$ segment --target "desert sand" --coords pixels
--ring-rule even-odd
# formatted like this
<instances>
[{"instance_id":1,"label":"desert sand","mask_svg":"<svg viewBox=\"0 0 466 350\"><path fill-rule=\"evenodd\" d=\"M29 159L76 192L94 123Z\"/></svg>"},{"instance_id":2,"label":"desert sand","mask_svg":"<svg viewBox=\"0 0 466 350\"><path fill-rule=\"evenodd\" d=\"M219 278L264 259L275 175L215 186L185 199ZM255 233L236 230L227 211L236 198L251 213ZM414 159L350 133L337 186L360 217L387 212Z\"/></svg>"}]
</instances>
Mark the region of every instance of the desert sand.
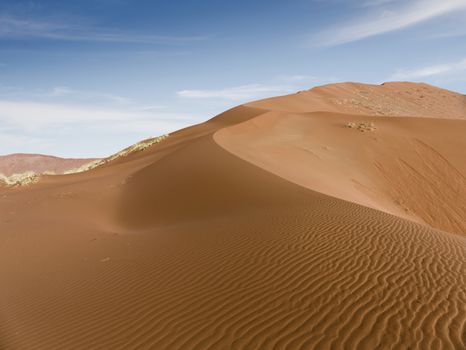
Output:
<instances>
[{"instance_id":1,"label":"desert sand","mask_svg":"<svg viewBox=\"0 0 466 350\"><path fill-rule=\"evenodd\" d=\"M401 83L370 85L347 83L324 86L299 93L240 105L202 124L181 130L148 148L123 155L87 172L61 176L45 176L33 185L0 187L0 349L466 349L466 96L423 84Z\"/></svg>"}]
</instances>

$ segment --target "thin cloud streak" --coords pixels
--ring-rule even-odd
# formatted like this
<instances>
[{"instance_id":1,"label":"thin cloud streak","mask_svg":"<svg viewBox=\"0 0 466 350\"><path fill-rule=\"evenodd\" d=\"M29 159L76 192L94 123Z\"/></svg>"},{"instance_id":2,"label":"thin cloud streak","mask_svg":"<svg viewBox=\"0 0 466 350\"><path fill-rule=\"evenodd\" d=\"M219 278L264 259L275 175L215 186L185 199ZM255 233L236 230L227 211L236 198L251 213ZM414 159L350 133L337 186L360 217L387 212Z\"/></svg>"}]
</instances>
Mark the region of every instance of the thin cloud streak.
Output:
<instances>
[{"instance_id":1,"label":"thin cloud streak","mask_svg":"<svg viewBox=\"0 0 466 350\"><path fill-rule=\"evenodd\" d=\"M51 91L41 94L37 94L41 97L71 98L78 99L84 99L90 101L108 101L113 103L124 104L130 104L134 102L129 98L112 94L95 92L89 91L83 91L72 89L68 87L64 86L56 86Z\"/></svg>"},{"instance_id":2,"label":"thin cloud streak","mask_svg":"<svg viewBox=\"0 0 466 350\"><path fill-rule=\"evenodd\" d=\"M31 101L14 101L0 100L0 117L3 125L20 130L37 131L59 127L72 127L77 125L86 126L94 128L117 129L124 131L130 130L136 132L148 131L148 127L154 131L166 132L175 130L181 126L185 126L187 122L192 121L192 119L182 115L168 112L160 113L153 113L142 110L132 109L123 110L99 107L85 107L76 105L30 102Z\"/></svg>"},{"instance_id":3,"label":"thin cloud streak","mask_svg":"<svg viewBox=\"0 0 466 350\"><path fill-rule=\"evenodd\" d=\"M288 86L255 84L249 84L236 87L233 87L216 90L184 90L177 92L178 96L186 98L201 99L206 99L217 98L235 101L247 99L252 99L260 97L268 96L272 94L291 92L292 88Z\"/></svg>"},{"instance_id":4,"label":"thin cloud streak","mask_svg":"<svg viewBox=\"0 0 466 350\"><path fill-rule=\"evenodd\" d=\"M403 2L396 6L380 6L386 3L382 1L379 6L373 5L378 9L361 18L357 18L353 21L336 29L331 29L320 33L314 38L321 46L335 46L360 40L370 37L402 29L457 11L466 10L466 0L414 0L407 5ZM390 1L386 5L390 5Z\"/></svg>"},{"instance_id":5,"label":"thin cloud streak","mask_svg":"<svg viewBox=\"0 0 466 350\"><path fill-rule=\"evenodd\" d=\"M373 7L390 4L391 3L397 2L400 0L366 0L360 4L360 7Z\"/></svg>"},{"instance_id":6,"label":"thin cloud streak","mask_svg":"<svg viewBox=\"0 0 466 350\"><path fill-rule=\"evenodd\" d=\"M206 40L208 36L177 36L145 35L116 31L95 27L85 27L68 23L52 22L33 20L29 20L8 16L0 16L0 39L40 39L64 41L83 41L96 42L119 43L148 44L181 44Z\"/></svg>"},{"instance_id":7,"label":"thin cloud streak","mask_svg":"<svg viewBox=\"0 0 466 350\"><path fill-rule=\"evenodd\" d=\"M451 74L463 71L466 71L466 59L459 60L461 61L451 63L434 65L419 68L410 70L402 69L399 70L391 76L390 76L389 80L417 80L425 78Z\"/></svg>"},{"instance_id":8,"label":"thin cloud streak","mask_svg":"<svg viewBox=\"0 0 466 350\"><path fill-rule=\"evenodd\" d=\"M312 75L302 74L283 74L277 76L269 83L256 83L218 89L199 89L178 91L177 94L179 97L193 99L207 99L228 101L238 103L239 101L244 102L250 101L256 99L269 97L293 93L304 89L308 89L317 84L334 82L338 79L332 78L323 79Z\"/></svg>"}]
</instances>

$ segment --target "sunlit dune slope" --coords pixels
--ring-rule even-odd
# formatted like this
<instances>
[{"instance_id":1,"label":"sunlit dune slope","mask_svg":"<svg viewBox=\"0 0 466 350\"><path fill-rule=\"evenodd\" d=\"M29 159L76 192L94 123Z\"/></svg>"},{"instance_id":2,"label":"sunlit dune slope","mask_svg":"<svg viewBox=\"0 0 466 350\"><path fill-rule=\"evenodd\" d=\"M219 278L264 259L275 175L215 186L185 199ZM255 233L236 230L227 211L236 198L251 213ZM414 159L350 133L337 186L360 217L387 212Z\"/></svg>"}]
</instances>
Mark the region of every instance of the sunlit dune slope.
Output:
<instances>
[{"instance_id":1,"label":"sunlit dune slope","mask_svg":"<svg viewBox=\"0 0 466 350\"><path fill-rule=\"evenodd\" d=\"M203 124L178 131L154 146L116 159L84 173L50 177L28 187L0 189L0 349L428 349L461 349L466 347L466 243L462 215L464 196L464 127L459 106L454 119L431 115L418 118L379 116L340 110L337 104L312 106L313 91L236 107ZM341 89L351 94L352 84L321 87L318 94L339 97ZM418 85L404 84L397 89L416 89Z\"/></svg>"},{"instance_id":2,"label":"sunlit dune slope","mask_svg":"<svg viewBox=\"0 0 466 350\"><path fill-rule=\"evenodd\" d=\"M381 210L444 230L466 235L466 138L466 96L424 84L402 83L387 83L380 85L370 85L355 83L346 83L319 87L292 95L255 102L248 104L266 111L259 117L220 131L214 136L218 142L236 155L289 180L314 190Z\"/></svg>"},{"instance_id":3,"label":"sunlit dune slope","mask_svg":"<svg viewBox=\"0 0 466 350\"><path fill-rule=\"evenodd\" d=\"M416 221L443 230L462 234L466 234L466 133L466 121L462 120L389 117L378 117L316 112L312 113L290 114L282 112L269 112L247 122L219 131L214 139L236 155L284 178L311 189ZM371 130L361 130L351 127L351 123L372 125Z\"/></svg>"}]
</instances>

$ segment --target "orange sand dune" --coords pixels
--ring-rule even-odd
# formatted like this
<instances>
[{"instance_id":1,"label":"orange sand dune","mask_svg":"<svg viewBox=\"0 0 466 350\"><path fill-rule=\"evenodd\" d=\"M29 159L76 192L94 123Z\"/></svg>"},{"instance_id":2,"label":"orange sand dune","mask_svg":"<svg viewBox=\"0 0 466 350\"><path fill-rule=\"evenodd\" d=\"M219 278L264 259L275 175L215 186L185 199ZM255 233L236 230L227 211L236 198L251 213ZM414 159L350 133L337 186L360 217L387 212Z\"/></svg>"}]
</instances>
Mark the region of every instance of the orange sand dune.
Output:
<instances>
[{"instance_id":1,"label":"orange sand dune","mask_svg":"<svg viewBox=\"0 0 466 350\"><path fill-rule=\"evenodd\" d=\"M466 235L466 129L466 120L456 120L392 117L388 118L330 113L288 113L272 111L254 119L217 132L214 137L221 145L236 155L277 175L313 190L380 210L443 230ZM371 125L373 130L363 131L346 126L352 123Z\"/></svg>"},{"instance_id":2,"label":"orange sand dune","mask_svg":"<svg viewBox=\"0 0 466 350\"><path fill-rule=\"evenodd\" d=\"M0 189L0 349L321 349L432 348L461 349L466 347L466 242L464 226L464 121L461 103L440 105L443 97L464 102L465 97L424 85L403 83L374 86L347 84L323 87L303 93L237 107L205 123L176 132L158 144L82 174L48 177L29 187ZM346 111L347 105L330 102L351 95L352 89L373 89L378 91L373 103L391 105L391 96L426 87L424 102L399 102L405 116L423 117L422 110L435 111L426 118L384 117L360 110Z\"/></svg>"}]
</instances>

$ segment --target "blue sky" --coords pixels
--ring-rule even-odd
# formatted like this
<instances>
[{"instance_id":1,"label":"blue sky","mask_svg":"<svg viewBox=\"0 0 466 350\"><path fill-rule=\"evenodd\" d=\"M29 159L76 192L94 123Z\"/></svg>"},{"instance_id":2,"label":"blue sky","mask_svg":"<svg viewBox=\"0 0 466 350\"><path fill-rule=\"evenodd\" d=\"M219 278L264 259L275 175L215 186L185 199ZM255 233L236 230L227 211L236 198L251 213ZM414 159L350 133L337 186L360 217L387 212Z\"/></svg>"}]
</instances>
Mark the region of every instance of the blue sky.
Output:
<instances>
[{"instance_id":1,"label":"blue sky","mask_svg":"<svg viewBox=\"0 0 466 350\"><path fill-rule=\"evenodd\" d=\"M2 0L0 4L0 154L23 152L75 157L108 155L141 139L169 132L210 118L228 108L250 100L293 92L323 84L341 81L356 81L372 83L394 80L424 81L466 94L466 0L255 0L244 1L204 0L168 1L164 0L85 0L75 1L53 0L34 1Z\"/></svg>"}]
</instances>

